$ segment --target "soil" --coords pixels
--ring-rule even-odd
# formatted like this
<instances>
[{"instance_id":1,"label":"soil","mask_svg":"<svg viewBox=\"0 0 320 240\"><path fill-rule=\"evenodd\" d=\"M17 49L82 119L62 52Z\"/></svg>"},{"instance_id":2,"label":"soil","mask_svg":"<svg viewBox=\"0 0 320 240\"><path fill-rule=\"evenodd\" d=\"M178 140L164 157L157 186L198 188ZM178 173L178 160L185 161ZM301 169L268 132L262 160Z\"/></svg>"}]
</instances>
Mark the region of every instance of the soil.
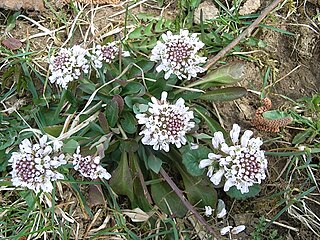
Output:
<instances>
[{"instance_id":1,"label":"soil","mask_svg":"<svg viewBox=\"0 0 320 240\"><path fill-rule=\"evenodd\" d=\"M294 100L320 92L320 29L319 18L310 22L310 16L315 16L320 6L316 1L307 1L305 7L300 6L298 11L288 16L288 12L284 9L279 12L277 21L270 19L268 23L273 26L290 32L295 35L288 35L263 28L256 32L256 36L267 44L266 48L252 55L255 60L247 63L245 79L238 84L251 90L247 96L236 101L225 103L216 103L223 124L226 129L231 129L235 121L244 129L252 129L256 135L266 140L276 138L278 134L258 131L253 128L250 123L256 108L260 106L260 96L254 93L263 91L263 74L268 66L271 67L271 76L268 83L273 85L266 90L267 95L272 101L274 109L287 110L292 107L292 103L282 96L285 96ZM275 193L284 190L286 186L286 181L278 177L288 161L284 158L270 158L269 180L265 183L259 196L253 200L228 202L226 206L233 206L229 213L236 225L243 224L247 225L247 230L239 235L238 239L250 239L250 234L262 214L271 220L285 205L274 208L283 196L269 200L265 198ZM30 51L39 51L39 62L47 61L44 56L51 46L61 46L69 32L63 29L54 39L46 36L29 39L27 38L42 31L28 19L19 18L16 22L16 26L10 32L6 32L6 11L0 10L5 14L0 14L0 42L9 36L22 40L24 47L29 43ZM285 225L299 229L298 233L287 228L273 225L271 229L276 229L286 239L319 239L304 224L284 213L277 221ZM125 9L122 7L104 7L97 11L94 21L95 32L100 34L109 32L116 28L122 17L118 16L111 21L106 17ZM41 15L23 12L27 16L35 20L48 29L53 30L58 27L54 20L55 16L38 3L33 3L31 10L41 10ZM27 6L19 4L19 0L7 0L12 5L4 5L4 1L0 6L12 9L19 9ZM296 133L289 128L284 128L281 134L285 137L285 141L290 142ZM265 147L269 149L283 146L282 142L272 141ZM65 15L68 20L75 18L65 8ZM77 221L85 225L86 219L81 220L80 213ZM83 35L79 35L73 42L82 41ZM317 205L311 205L317 213ZM90 24L84 24L83 29L87 28ZM45 74L45 70L38 69ZM300 181L296 181L297 186Z\"/></svg>"}]
</instances>

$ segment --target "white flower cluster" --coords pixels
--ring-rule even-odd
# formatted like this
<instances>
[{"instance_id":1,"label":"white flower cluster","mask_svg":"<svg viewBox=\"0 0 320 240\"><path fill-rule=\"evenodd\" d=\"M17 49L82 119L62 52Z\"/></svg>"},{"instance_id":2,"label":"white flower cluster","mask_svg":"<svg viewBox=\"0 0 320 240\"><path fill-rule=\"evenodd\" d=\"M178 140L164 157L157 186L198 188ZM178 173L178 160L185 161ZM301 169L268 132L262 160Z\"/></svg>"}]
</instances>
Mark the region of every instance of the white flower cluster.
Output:
<instances>
[{"instance_id":1,"label":"white flower cluster","mask_svg":"<svg viewBox=\"0 0 320 240\"><path fill-rule=\"evenodd\" d=\"M12 166L11 176L12 174L12 185L17 186L26 187L33 190L37 193L41 190L44 192L51 192L53 188L52 181L65 178L56 169L60 166L66 163L65 156L60 151L61 146L62 146L60 142L54 142L52 145L47 143L47 136L45 135L40 138L39 143L33 144L27 139L23 140L19 146L19 152L13 152L11 157L9 161Z\"/></svg>"},{"instance_id":2,"label":"white flower cluster","mask_svg":"<svg viewBox=\"0 0 320 240\"><path fill-rule=\"evenodd\" d=\"M55 83L59 85L63 88L66 89L69 82L79 78L82 72L84 73L88 73L90 66L89 61L90 53L79 45L75 45L71 48L61 48L57 55L50 58L49 70L50 70L52 74L49 78L51 83Z\"/></svg>"},{"instance_id":3,"label":"white flower cluster","mask_svg":"<svg viewBox=\"0 0 320 240\"><path fill-rule=\"evenodd\" d=\"M116 46L118 42L112 42L105 45L97 45L95 49L93 49L91 53L87 50L78 45L75 45L71 48L61 48L56 56L51 56L49 63L49 70L51 71L51 75L49 79L51 83L55 83L65 89L67 89L68 83L77 79L81 76L82 73L88 73L92 65L96 68L102 68L104 62L109 63L114 60L118 53L120 49ZM128 56L128 52L122 51L124 57Z\"/></svg>"},{"instance_id":4,"label":"white flower cluster","mask_svg":"<svg viewBox=\"0 0 320 240\"><path fill-rule=\"evenodd\" d=\"M111 62L117 55L119 51L119 49L116 45L116 42L111 42L106 45L102 46L101 45L97 45L95 49L93 50L92 55L92 59L93 63L96 68L102 68L103 64L103 62L107 63L111 63Z\"/></svg>"},{"instance_id":5,"label":"white flower cluster","mask_svg":"<svg viewBox=\"0 0 320 240\"><path fill-rule=\"evenodd\" d=\"M198 72L199 73L206 71L202 67L198 66L206 62L206 57L199 57L198 52L204 45L204 43L200 41L197 36L198 34L194 33L189 36L189 30L180 30L180 35L174 35L169 31L161 36L164 42L158 41L155 47L153 48L151 57L150 58L151 61L160 62L156 69L158 72L162 71L166 72L164 78L168 79L172 73L180 79L189 79L190 81L191 77L196 77Z\"/></svg>"},{"instance_id":6,"label":"white flower cluster","mask_svg":"<svg viewBox=\"0 0 320 240\"><path fill-rule=\"evenodd\" d=\"M93 180L99 178L106 178L104 179L108 180L111 178L111 174L107 172L107 170L103 168L100 164L100 158L99 156L92 158L94 157L89 156L83 157L80 153L80 147L78 147L75 154L73 154L73 161L74 169L78 171L82 175L85 177L91 178Z\"/></svg>"},{"instance_id":7,"label":"white flower cluster","mask_svg":"<svg viewBox=\"0 0 320 240\"><path fill-rule=\"evenodd\" d=\"M139 124L143 124L142 130L139 135L144 135L141 142L145 145L152 145L154 150L159 150L164 149L167 153L169 150L169 144L175 144L179 148L187 142L185 137L186 133L192 129L195 125L195 123L191 121L194 117L192 111L187 111L190 109L186 106L183 98L179 98L174 105L167 102L167 92L162 92L160 101L153 97L151 99L152 103L149 103L148 113L139 114L135 114Z\"/></svg>"},{"instance_id":8,"label":"white flower cluster","mask_svg":"<svg viewBox=\"0 0 320 240\"><path fill-rule=\"evenodd\" d=\"M207 176L210 177L210 181L215 185L218 185L221 181L225 176L224 191L228 191L233 185L243 194L249 192L249 187L255 184L260 184L262 180L266 178L267 162L264 153L260 148L263 143L260 138L251 138L253 132L249 130L245 131L240 140L239 141L240 127L234 123L233 128L230 132L230 137L234 145L228 146L223 136L222 132L215 132L212 141L213 146L217 151L217 153L208 153L208 159L200 160L199 168L208 168Z\"/></svg>"}]
</instances>

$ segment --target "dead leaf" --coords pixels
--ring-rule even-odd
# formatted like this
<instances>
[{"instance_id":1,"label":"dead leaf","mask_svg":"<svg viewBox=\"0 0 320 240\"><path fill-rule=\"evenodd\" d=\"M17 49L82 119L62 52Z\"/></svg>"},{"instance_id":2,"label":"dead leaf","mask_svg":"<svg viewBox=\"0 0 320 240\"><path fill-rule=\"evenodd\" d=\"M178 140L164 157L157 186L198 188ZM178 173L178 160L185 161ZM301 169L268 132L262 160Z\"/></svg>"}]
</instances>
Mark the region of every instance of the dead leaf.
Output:
<instances>
[{"instance_id":1,"label":"dead leaf","mask_svg":"<svg viewBox=\"0 0 320 240\"><path fill-rule=\"evenodd\" d=\"M90 184L88 194L89 192L88 200L89 204L91 207L99 205L106 205L106 200L105 200L101 186L102 185L94 184Z\"/></svg>"},{"instance_id":2,"label":"dead leaf","mask_svg":"<svg viewBox=\"0 0 320 240\"><path fill-rule=\"evenodd\" d=\"M2 45L3 45L9 49L14 50L19 49L22 45L21 41L15 38L11 38L13 37L6 39L2 41Z\"/></svg>"},{"instance_id":3,"label":"dead leaf","mask_svg":"<svg viewBox=\"0 0 320 240\"><path fill-rule=\"evenodd\" d=\"M150 216L139 208L136 208L132 210L128 209L123 210L122 213L127 216L133 221L131 222L144 222L148 220Z\"/></svg>"}]
</instances>

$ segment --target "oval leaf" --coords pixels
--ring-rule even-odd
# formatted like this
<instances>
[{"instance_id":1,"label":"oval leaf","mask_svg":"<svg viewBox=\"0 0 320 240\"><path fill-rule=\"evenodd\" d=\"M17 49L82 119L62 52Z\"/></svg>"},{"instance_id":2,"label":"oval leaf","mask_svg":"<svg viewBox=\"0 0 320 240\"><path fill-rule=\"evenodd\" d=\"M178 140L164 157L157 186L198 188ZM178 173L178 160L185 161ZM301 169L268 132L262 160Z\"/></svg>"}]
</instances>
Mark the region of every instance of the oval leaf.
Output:
<instances>
[{"instance_id":1,"label":"oval leaf","mask_svg":"<svg viewBox=\"0 0 320 240\"><path fill-rule=\"evenodd\" d=\"M78 142L72 139L65 144L63 144L63 152L64 152L68 153L73 154L78 146L79 146Z\"/></svg>"},{"instance_id":2,"label":"oval leaf","mask_svg":"<svg viewBox=\"0 0 320 240\"><path fill-rule=\"evenodd\" d=\"M176 194L166 182L160 181L162 182L156 183L151 185L151 194L153 199L156 204L161 210L167 214L171 215L173 214L178 217L182 218L186 215L187 211L187 209Z\"/></svg>"},{"instance_id":3,"label":"oval leaf","mask_svg":"<svg viewBox=\"0 0 320 240\"><path fill-rule=\"evenodd\" d=\"M231 101L242 97L246 95L247 95L247 91L245 88L241 87L227 87L229 88L224 88L211 91L207 92L199 97L200 99L208 101L212 101L216 102L221 101Z\"/></svg>"},{"instance_id":4,"label":"oval leaf","mask_svg":"<svg viewBox=\"0 0 320 240\"><path fill-rule=\"evenodd\" d=\"M160 170L162 165L162 160L156 157L155 155L151 154L148 157L147 164L148 162L148 167L153 171L156 173L159 173Z\"/></svg>"},{"instance_id":5,"label":"oval leaf","mask_svg":"<svg viewBox=\"0 0 320 240\"><path fill-rule=\"evenodd\" d=\"M11 38L13 37L6 39L2 41L2 44L9 49L14 50L18 49L22 46L22 42L19 40L15 38Z\"/></svg>"},{"instance_id":6,"label":"oval leaf","mask_svg":"<svg viewBox=\"0 0 320 240\"><path fill-rule=\"evenodd\" d=\"M228 196L229 196L238 200L243 200L252 197L256 196L260 191L261 190L261 186L258 184L254 184L253 186L249 187L249 192L247 193L242 194L240 190L239 190L234 186L233 186L226 192Z\"/></svg>"},{"instance_id":7,"label":"oval leaf","mask_svg":"<svg viewBox=\"0 0 320 240\"><path fill-rule=\"evenodd\" d=\"M213 133L219 131L223 132L224 135L226 135L226 134L225 130L221 127L219 123L207 115L207 110L199 106L198 106L194 108L195 112L201 116L206 123L208 127L211 131Z\"/></svg>"},{"instance_id":8,"label":"oval leaf","mask_svg":"<svg viewBox=\"0 0 320 240\"><path fill-rule=\"evenodd\" d=\"M119 116L119 107L116 101L112 100L111 99L107 105L105 113L107 119L110 126L111 127L115 127L116 124L118 120Z\"/></svg>"},{"instance_id":9,"label":"oval leaf","mask_svg":"<svg viewBox=\"0 0 320 240\"><path fill-rule=\"evenodd\" d=\"M112 174L112 177L109 182L111 187L114 191L115 192L120 195L127 195L132 203L134 199L133 196L133 180L130 168L129 167L128 161L128 157L126 152L123 152L118 166L114 171Z\"/></svg>"},{"instance_id":10,"label":"oval leaf","mask_svg":"<svg viewBox=\"0 0 320 240\"><path fill-rule=\"evenodd\" d=\"M201 87L199 88L205 89L214 86L218 86L230 84L233 84L241 80L244 74L245 65L243 62L237 61L239 62L234 62L229 64L225 66L223 66L211 72L210 72L205 76L201 82L203 82L203 84L199 86Z\"/></svg>"},{"instance_id":11,"label":"oval leaf","mask_svg":"<svg viewBox=\"0 0 320 240\"><path fill-rule=\"evenodd\" d=\"M203 174L204 170L199 168L199 164L202 159L204 159L208 158L208 155L211 151L207 147L201 146L197 149L193 150L188 146L183 146L185 147L181 148L182 154L182 162L186 168L190 175L191 174L193 176L199 176Z\"/></svg>"},{"instance_id":12,"label":"oval leaf","mask_svg":"<svg viewBox=\"0 0 320 240\"><path fill-rule=\"evenodd\" d=\"M217 193L215 189L212 184L207 177L198 177L190 176L184 168L179 163L175 162L175 164L180 173L182 177L185 188L185 191L188 199L190 203L194 205L197 204L197 208L198 207L204 208L206 206L216 206L217 202Z\"/></svg>"},{"instance_id":13,"label":"oval leaf","mask_svg":"<svg viewBox=\"0 0 320 240\"><path fill-rule=\"evenodd\" d=\"M136 118L133 116L131 112L123 112L122 117L120 121L120 123L124 131L130 134L134 134L137 130L137 126L138 126Z\"/></svg>"}]
</instances>

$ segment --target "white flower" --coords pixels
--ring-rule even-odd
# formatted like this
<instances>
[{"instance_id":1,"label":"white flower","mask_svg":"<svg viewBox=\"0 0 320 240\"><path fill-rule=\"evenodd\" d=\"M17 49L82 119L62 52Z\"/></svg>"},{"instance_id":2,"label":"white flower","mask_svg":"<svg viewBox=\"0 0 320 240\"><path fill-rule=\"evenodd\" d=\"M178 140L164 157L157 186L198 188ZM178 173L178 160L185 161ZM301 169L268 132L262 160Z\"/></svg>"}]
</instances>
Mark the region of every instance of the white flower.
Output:
<instances>
[{"instance_id":1,"label":"white flower","mask_svg":"<svg viewBox=\"0 0 320 240\"><path fill-rule=\"evenodd\" d=\"M39 143L32 144L30 140L28 139L23 140L19 146L19 152L13 152L11 157L9 161L11 163L12 169L10 173L12 176L12 182L14 186L26 187L36 192L37 193L41 190L45 192L51 192L53 188L52 182L59 179L63 179L63 175L59 173L56 169L60 166L66 163L65 156L56 148L51 146L47 141L47 136L45 135L40 138Z\"/></svg>"},{"instance_id":2,"label":"white flower","mask_svg":"<svg viewBox=\"0 0 320 240\"><path fill-rule=\"evenodd\" d=\"M99 178L104 178L108 181L111 177L111 174L107 172L107 170L103 168L100 164L100 157L95 157L89 156L83 157L80 153L80 147L78 147L75 154L73 154L73 161L74 169L78 171L78 172L85 177L91 178L93 180Z\"/></svg>"},{"instance_id":3,"label":"white flower","mask_svg":"<svg viewBox=\"0 0 320 240\"><path fill-rule=\"evenodd\" d=\"M205 214L207 217L211 216L213 211L211 207L212 206L205 206Z\"/></svg>"},{"instance_id":4,"label":"white flower","mask_svg":"<svg viewBox=\"0 0 320 240\"><path fill-rule=\"evenodd\" d=\"M225 170L222 168L220 169L214 174L210 177L210 181L215 185L218 185L221 181L222 178L225 173Z\"/></svg>"},{"instance_id":5,"label":"white flower","mask_svg":"<svg viewBox=\"0 0 320 240\"><path fill-rule=\"evenodd\" d=\"M204 159L200 161L199 168L208 168L208 176L210 177L210 181L215 185L219 184L223 178L225 178L224 191L229 191L230 187L235 186L243 194L249 192L249 187L255 184L261 184L261 181L266 178L267 160L264 155L264 151L260 149L260 148L263 143L259 138L252 138L253 132L249 130L246 130L240 139L240 143L239 144L240 127L234 123L233 128L230 132L230 137L234 145L230 146L225 142L222 132L215 132L211 142L218 153L211 153L208 155L208 159Z\"/></svg>"},{"instance_id":6,"label":"white flower","mask_svg":"<svg viewBox=\"0 0 320 240\"><path fill-rule=\"evenodd\" d=\"M225 226L227 227L223 227L220 231L221 236L222 235L227 235L225 234L229 233L232 228L232 226Z\"/></svg>"},{"instance_id":7,"label":"white flower","mask_svg":"<svg viewBox=\"0 0 320 240\"><path fill-rule=\"evenodd\" d=\"M139 135L144 135L141 141L145 145L152 145L154 150L159 150L164 149L167 153L169 150L169 144L175 144L178 149L187 142L185 135L189 131L195 126L195 123L191 121L194 117L192 111L187 111L190 109L184 105L184 99L180 98L177 100L175 104L169 104L166 99L167 97L167 92L162 92L161 99L160 101L153 97L151 99L153 103L149 103L148 113L139 114L135 114L139 124L143 124L142 130Z\"/></svg>"},{"instance_id":8,"label":"white flower","mask_svg":"<svg viewBox=\"0 0 320 240\"><path fill-rule=\"evenodd\" d=\"M232 234L237 234L245 230L246 227L244 225L240 225L238 226L233 228L231 231Z\"/></svg>"},{"instance_id":9,"label":"white flower","mask_svg":"<svg viewBox=\"0 0 320 240\"><path fill-rule=\"evenodd\" d=\"M66 90L68 83L74 80L79 78L82 72L84 73L88 73L90 66L87 58L91 56L88 51L78 45L74 45L73 47L68 49L64 48L61 48L57 55L50 58L49 70L51 71L51 76L49 76L50 83L55 83L59 85Z\"/></svg>"},{"instance_id":10,"label":"white flower","mask_svg":"<svg viewBox=\"0 0 320 240\"><path fill-rule=\"evenodd\" d=\"M152 50L152 54L150 58L151 61L159 62L159 66L155 69L159 72L163 70L165 73L164 79L168 79L172 73L180 79L190 79L197 76L197 74L205 71L202 67L197 66L206 62L206 57L201 57L196 53L205 45L198 38L196 33L194 33L189 36L189 30L180 30L180 35L174 35L169 31L161 36L163 41L164 42L158 41L156 45Z\"/></svg>"},{"instance_id":11,"label":"white flower","mask_svg":"<svg viewBox=\"0 0 320 240\"><path fill-rule=\"evenodd\" d=\"M217 214L217 218L223 218L227 213L227 212L225 208L225 204L223 200L219 199L218 199Z\"/></svg>"},{"instance_id":12,"label":"white flower","mask_svg":"<svg viewBox=\"0 0 320 240\"><path fill-rule=\"evenodd\" d=\"M199 148L199 145L195 143L190 143L190 148L191 150L195 150Z\"/></svg>"},{"instance_id":13,"label":"white flower","mask_svg":"<svg viewBox=\"0 0 320 240\"><path fill-rule=\"evenodd\" d=\"M95 67L97 68L101 68L103 66L103 62L107 63L111 63L112 60L115 59L115 58L119 52L119 50L117 46L115 45L118 43L114 42L112 42L102 46L101 45L97 45L95 49L94 49L92 53L91 58Z\"/></svg>"},{"instance_id":14,"label":"white flower","mask_svg":"<svg viewBox=\"0 0 320 240\"><path fill-rule=\"evenodd\" d=\"M240 225L236 227L228 226L221 229L220 232L221 235L225 235L230 232L235 235L245 230L245 226L244 225Z\"/></svg>"}]
</instances>

